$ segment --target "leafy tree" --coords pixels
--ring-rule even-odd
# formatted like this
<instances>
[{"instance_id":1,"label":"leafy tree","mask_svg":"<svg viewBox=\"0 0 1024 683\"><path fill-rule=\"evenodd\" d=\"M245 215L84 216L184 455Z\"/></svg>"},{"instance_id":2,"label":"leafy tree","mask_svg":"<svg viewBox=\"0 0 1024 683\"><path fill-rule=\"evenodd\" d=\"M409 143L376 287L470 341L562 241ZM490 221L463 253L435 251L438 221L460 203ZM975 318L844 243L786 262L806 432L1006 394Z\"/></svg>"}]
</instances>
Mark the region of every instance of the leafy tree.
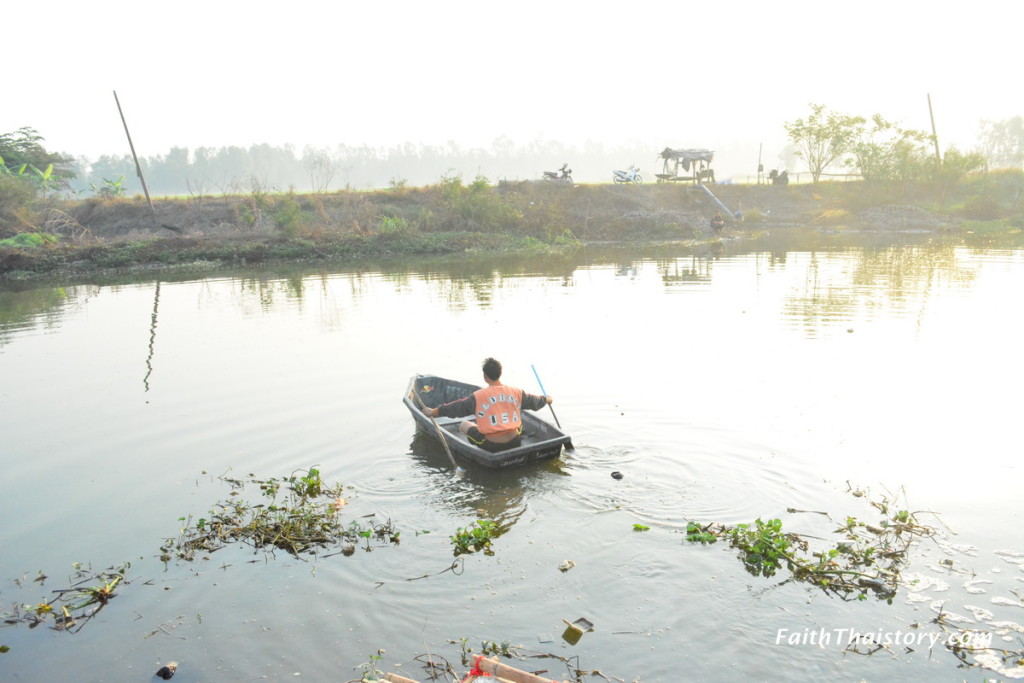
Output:
<instances>
[{"instance_id":1,"label":"leafy tree","mask_svg":"<svg viewBox=\"0 0 1024 683\"><path fill-rule=\"evenodd\" d=\"M928 146L933 138L923 131L902 128L886 120L879 113L872 116L872 127L868 130L862 130L860 137L851 147L853 158L849 163L857 168L866 182L904 181L921 179L926 176L934 162Z\"/></svg>"},{"instance_id":2,"label":"leafy tree","mask_svg":"<svg viewBox=\"0 0 1024 683\"><path fill-rule=\"evenodd\" d=\"M933 176L946 190L950 189L960 181L968 174L981 169L985 167L985 157L978 152L962 153L952 147L945 152L941 166L933 163Z\"/></svg>"},{"instance_id":3,"label":"leafy tree","mask_svg":"<svg viewBox=\"0 0 1024 683\"><path fill-rule=\"evenodd\" d=\"M818 182L823 170L851 151L854 144L860 137L865 121L862 117L849 116L826 110L824 105L810 104L811 112L808 117L784 124L787 133L796 146L798 155L807 163L814 182Z\"/></svg>"},{"instance_id":4,"label":"leafy tree","mask_svg":"<svg viewBox=\"0 0 1024 683\"><path fill-rule=\"evenodd\" d=\"M994 166L1019 167L1024 163L1024 117L1017 116L1010 119L995 122L989 121L982 121L981 143L984 155Z\"/></svg>"},{"instance_id":5,"label":"leafy tree","mask_svg":"<svg viewBox=\"0 0 1024 683\"><path fill-rule=\"evenodd\" d=\"M15 132L0 134L0 163L9 174L23 177L34 181L44 193L66 186L68 180L74 177L74 159L49 151L43 146L44 138L32 127L23 127Z\"/></svg>"}]
</instances>

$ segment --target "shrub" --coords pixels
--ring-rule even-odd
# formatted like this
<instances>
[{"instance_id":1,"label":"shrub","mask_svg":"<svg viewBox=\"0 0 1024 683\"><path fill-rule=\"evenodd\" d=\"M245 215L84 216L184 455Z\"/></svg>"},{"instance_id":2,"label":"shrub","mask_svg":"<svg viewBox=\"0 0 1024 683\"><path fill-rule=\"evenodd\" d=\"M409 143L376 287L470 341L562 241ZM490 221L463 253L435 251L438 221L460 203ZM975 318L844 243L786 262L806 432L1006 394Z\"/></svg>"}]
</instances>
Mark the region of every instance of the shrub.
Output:
<instances>
[{"instance_id":1,"label":"shrub","mask_svg":"<svg viewBox=\"0 0 1024 683\"><path fill-rule=\"evenodd\" d=\"M57 242L57 238L53 235L47 233L29 232L24 232L18 234L11 238L0 240L0 247L15 248L37 248L49 243L53 243Z\"/></svg>"},{"instance_id":2,"label":"shrub","mask_svg":"<svg viewBox=\"0 0 1024 683\"><path fill-rule=\"evenodd\" d=\"M489 184L489 180L483 176L477 176L470 185L463 185L461 175L454 174L443 177L440 189L442 203L447 210L448 216L445 227L452 229L460 229L483 232L495 232L512 227L520 216L518 211L499 193Z\"/></svg>"},{"instance_id":3,"label":"shrub","mask_svg":"<svg viewBox=\"0 0 1024 683\"><path fill-rule=\"evenodd\" d=\"M977 195L969 198L962 206L959 211L965 218L984 221L993 220L1002 216L1004 212L998 199L991 195Z\"/></svg>"},{"instance_id":4,"label":"shrub","mask_svg":"<svg viewBox=\"0 0 1024 683\"><path fill-rule=\"evenodd\" d=\"M281 229L284 234L288 236L293 237L297 235L302 216L301 208L295 198L294 193L290 193L272 204L272 215L276 226Z\"/></svg>"},{"instance_id":5,"label":"shrub","mask_svg":"<svg viewBox=\"0 0 1024 683\"><path fill-rule=\"evenodd\" d=\"M0 175L0 235L7 233L13 233L21 226L34 224L34 217L31 210L32 204L36 196L35 187L25 179L9 175Z\"/></svg>"},{"instance_id":6,"label":"shrub","mask_svg":"<svg viewBox=\"0 0 1024 683\"><path fill-rule=\"evenodd\" d=\"M381 216L378 220L377 227L377 232L381 234L398 234L403 235L409 232L410 228L408 221L402 217Z\"/></svg>"},{"instance_id":7,"label":"shrub","mask_svg":"<svg viewBox=\"0 0 1024 683\"><path fill-rule=\"evenodd\" d=\"M749 223L758 223L763 221L764 215L760 209L754 208L743 212L743 221Z\"/></svg>"}]
</instances>

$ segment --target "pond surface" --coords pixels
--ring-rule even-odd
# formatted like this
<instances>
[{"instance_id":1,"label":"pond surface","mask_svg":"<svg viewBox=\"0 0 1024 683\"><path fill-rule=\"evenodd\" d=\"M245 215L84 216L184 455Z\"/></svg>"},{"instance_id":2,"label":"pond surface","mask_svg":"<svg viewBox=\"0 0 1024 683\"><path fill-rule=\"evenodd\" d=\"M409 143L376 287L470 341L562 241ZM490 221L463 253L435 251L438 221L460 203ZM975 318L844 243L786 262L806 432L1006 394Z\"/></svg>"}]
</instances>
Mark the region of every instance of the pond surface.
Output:
<instances>
[{"instance_id":1,"label":"pond surface","mask_svg":"<svg viewBox=\"0 0 1024 683\"><path fill-rule=\"evenodd\" d=\"M0 573L2 609L43 601L68 584L74 562L96 569L132 563L115 600L75 634L11 624L0 631L0 680L142 681L171 659L181 663L175 681L351 680L380 648L380 668L427 680L414 656L443 655L462 673L460 640L475 651L487 640L568 658L582 669L629 681L735 680L983 680L994 672L964 668L943 645L895 645L869 655L848 651L844 634L941 634L940 608L954 626L996 632L994 645L1018 651L1024 614L1024 537L1020 435L1023 250L920 244L831 244L816 235L812 241L753 242L702 254L670 247L633 250L593 249L568 257L417 263L332 271L282 269L0 291L0 463L3 479ZM160 562L160 544L232 493L221 477L282 477L313 466L346 490L341 520L389 520L402 533L400 545L304 559L234 546L190 563ZM892 600L844 601L787 575L752 576L726 542L703 546L683 541L688 520L733 524L780 518L786 530L825 538L848 515L877 524L883 497L915 512L939 534L914 544L904 578L915 580ZM549 463L500 473L471 466L457 479L443 451L417 428L400 400L412 375L426 372L478 384L486 355L503 361L506 381L538 394L535 366L576 449ZM450 535L479 518L500 522L492 554L467 554L455 567ZM562 638L564 623L583 617L595 624L576 644ZM520 664L568 678L566 666L555 658ZM809 633L832 633L827 643L807 642Z\"/></svg>"}]
</instances>

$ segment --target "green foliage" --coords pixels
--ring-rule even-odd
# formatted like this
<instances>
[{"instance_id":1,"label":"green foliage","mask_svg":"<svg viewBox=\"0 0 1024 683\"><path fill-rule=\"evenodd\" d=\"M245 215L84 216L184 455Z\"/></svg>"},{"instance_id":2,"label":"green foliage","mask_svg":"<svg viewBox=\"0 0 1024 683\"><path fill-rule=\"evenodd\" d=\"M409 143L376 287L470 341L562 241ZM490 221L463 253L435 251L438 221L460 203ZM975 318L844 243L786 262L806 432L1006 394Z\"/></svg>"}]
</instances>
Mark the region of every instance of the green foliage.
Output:
<instances>
[{"instance_id":1,"label":"green foliage","mask_svg":"<svg viewBox=\"0 0 1024 683\"><path fill-rule=\"evenodd\" d=\"M499 643L495 641L485 641L480 642L479 654L490 657L499 655L508 658L519 656L518 649L509 642L505 641ZM469 644L468 638L461 638L458 642L461 649L461 660L464 665L468 666L471 661L474 650Z\"/></svg>"},{"instance_id":2,"label":"green foliage","mask_svg":"<svg viewBox=\"0 0 1024 683\"><path fill-rule=\"evenodd\" d=\"M377 227L377 232L384 235L406 235L410 230L410 226L407 220L403 217L380 216L378 220Z\"/></svg>"},{"instance_id":3,"label":"green foliage","mask_svg":"<svg viewBox=\"0 0 1024 683\"><path fill-rule=\"evenodd\" d=\"M996 220L968 220L963 222L960 227L964 232L980 234L1005 234L1015 231L1020 232L1020 228L1015 228L1009 220L1005 219L998 219Z\"/></svg>"},{"instance_id":4,"label":"green foliage","mask_svg":"<svg viewBox=\"0 0 1024 683\"><path fill-rule=\"evenodd\" d=\"M934 159L930 148L933 138L923 131L902 128L886 120L878 113L872 117L871 129L861 130L859 137L852 145L853 159L848 160L848 164L856 167L866 182L884 182L922 180L934 164Z\"/></svg>"},{"instance_id":5,"label":"green foliage","mask_svg":"<svg viewBox=\"0 0 1024 683\"><path fill-rule=\"evenodd\" d=\"M59 240L55 236L47 233L29 232L19 233L11 238L0 240L0 247L13 248L34 248L41 247L47 244L55 243Z\"/></svg>"},{"instance_id":6,"label":"green foliage","mask_svg":"<svg viewBox=\"0 0 1024 683\"><path fill-rule=\"evenodd\" d=\"M689 542L709 544L716 542L717 536L708 530L708 527L703 527L693 522L688 522L686 532L686 540Z\"/></svg>"},{"instance_id":7,"label":"green foliage","mask_svg":"<svg viewBox=\"0 0 1024 683\"><path fill-rule=\"evenodd\" d=\"M43 193L49 193L66 186L68 180L75 176L72 159L49 151L43 146L44 138L32 127L24 127L14 132L0 134L0 174L10 174L29 177Z\"/></svg>"},{"instance_id":8,"label":"green foliage","mask_svg":"<svg viewBox=\"0 0 1024 683\"><path fill-rule=\"evenodd\" d=\"M36 190L30 182L12 175L0 175L0 235L4 234L5 229L13 232L26 226L32 226L36 222L31 209L36 196Z\"/></svg>"},{"instance_id":9,"label":"green foliage","mask_svg":"<svg viewBox=\"0 0 1024 683\"><path fill-rule=\"evenodd\" d=\"M302 499L319 497L322 494L324 486L319 470L315 467L311 467L303 476L297 476L293 473L287 480L290 484L293 491Z\"/></svg>"},{"instance_id":10,"label":"green foliage","mask_svg":"<svg viewBox=\"0 0 1024 683\"><path fill-rule=\"evenodd\" d=\"M999 223L998 217L1004 214L1004 209L996 198L989 196L976 196L969 197L957 211L975 225L971 227L965 224L963 228L976 231L995 231L990 229L978 230L978 223Z\"/></svg>"},{"instance_id":11,"label":"green foliage","mask_svg":"<svg viewBox=\"0 0 1024 683\"><path fill-rule=\"evenodd\" d=\"M639 532L647 531L651 528L649 526L638 523L633 523L633 530Z\"/></svg>"},{"instance_id":12,"label":"green foliage","mask_svg":"<svg viewBox=\"0 0 1024 683\"><path fill-rule=\"evenodd\" d=\"M268 480L220 478L234 489L231 497L214 505L206 515L193 522L192 516L178 518L183 524L177 537L168 539L161 548L161 559L166 562L174 558L190 561L234 543L242 542L271 553L277 548L297 557L339 543L343 554L350 555L355 549L354 542L366 541L365 550L372 550L371 539L383 543L398 544L399 534L390 523L365 525L357 520L342 525L338 515L347 503L341 496L342 486L325 484L318 469L313 467L306 471L299 471L281 480L272 478ZM257 503L247 501L239 493L249 484L255 484L264 500Z\"/></svg>"},{"instance_id":13,"label":"green foliage","mask_svg":"<svg viewBox=\"0 0 1024 683\"><path fill-rule=\"evenodd\" d=\"M879 598L891 601L901 582L900 573L908 561L908 551L915 539L934 535L934 529L918 523L913 513L903 508L890 510L892 501L884 499L872 503L885 517L876 525L868 524L850 516L834 531L842 538L832 546L813 552L808 540L795 533L784 533L780 519L764 521L758 517L753 524L739 524L733 527L716 524L701 525L692 521L687 525L686 542L712 543L719 536L729 539L731 547L740 550L740 558L748 572L756 576L772 577L779 569L787 568L795 579L809 583L843 599L865 600L870 590Z\"/></svg>"},{"instance_id":14,"label":"green foliage","mask_svg":"<svg viewBox=\"0 0 1024 683\"><path fill-rule=\"evenodd\" d=\"M470 185L464 185L460 174L451 174L442 178L440 189L442 204L448 215L445 227L481 232L495 232L511 228L520 216L517 210L490 186L488 178L478 175Z\"/></svg>"},{"instance_id":15,"label":"green foliage","mask_svg":"<svg viewBox=\"0 0 1024 683\"><path fill-rule=\"evenodd\" d=\"M792 543L782 531L782 522L776 518L766 522L757 517L753 526L741 523L729 531L730 542L735 547L739 548L743 554L743 562L752 574L772 577L784 561L789 561L790 557L788 552Z\"/></svg>"},{"instance_id":16,"label":"green foliage","mask_svg":"<svg viewBox=\"0 0 1024 683\"><path fill-rule=\"evenodd\" d=\"M826 110L823 104L810 104L811 112L807 118L803 118L784 124L785 130L797 148L797 154L807 163L814 182L818 182L824 169L840 159L851 150L859 136L865 121L862 117L850 116Z\"/></svg>"},{"instance_id":17,"label":"green foliage","mask_svg":"<svg viewBox=\"0 0 1024 683\"><path fill-rule=\"evenodd\" d=\"M15 169L10 168L4 161L3 157L0 157L0 176L13 176L18 175ZM21 167L22 172L27 165L27 164L23 164Z\"/></svg>"},{"instance_id":18,"label":"green foliage","mask_svg":"<svg viewBox=\"0 0 1024 683\"><path fill-rule=\"evenodd\" d=\"M90 187L96 195L105 198L121 197L125 195L125 189L123 185L126 176L122 175L115 180L103 178L103 185L98 187L94 184L90 183Z\"/></svg>"},{"instance_id":19,"label":"green foliage","mask_svg":"<svg viewBox=\"0 0 1024 683\"><path fill-rule=\"evenodd\" d=\"M272 215L276 226L286 235L292 237L297 236L302 218L302 212L294 193L290 193L280 198L276 202L270 201L273 208Z\"/></svg>"},{"instance_id":20,"label":"green foliage","mask_svg":"<svg viewBox=\"0 0 1024 683\"><path fill-rule=\"evenodd\" d=\"M46 623L56 631L78 632L118 595L117 590L124 581L126 572L132 566L129 562L97 572L76 562L72 564L75 573L69 578L70 588L54 590L55 597L33 605L15 606L15 612L2 614L3 622L9 625L25 622L30 629ZM41 572L38 581L48 578ZM84 584L99 582L94 587Z\"/></svg>"},{"instance_id":21,"label":"green foliage","mask_svg":"<svg viewBox=\"0 0 1024 683\"><path fill-rule=\"evenodd\" d=\"M954 148L950 148L943 157L942 163L936 169L933 165L933 177L946 192L951 191L955 185L964 179L967 175L983 168L985 164L985 158L977 152L963 153Z\"/></svg>"},{"instance_id":22,"label":"green foliage","mask_svg":"<svg viewBox=\"0 0 1024 683\"><path fill-rule=\"evenodd\" d=\"M490 549L492 539L497 535L498 527L496 522L488 520L478 520L467 527L460 527L450 539L454 547L454 552L456 556L482 550L487 554L493 554Z\"/></svg>"},{"instance_id":23,"label":"green foliage","mask_svg":"<svg viewBox=\"0 0 1024 683\"><path fill-rule=\"evenodd\" d=\"M748 223L759 223L764 220L764 214L760 208L752 208L744 211L743 214L743 222Z\"/></svg>"},{"instance_id":24,"label":"green foliage","mask_svg":"<svg viewBox=\"0 0 1024 683\"><path fill-rule=\"evenodd\" d=\"M359 683L375 683L382 682L387 680L385 672L378 668L381 661L385 653L385 649L379 649L375 654L371 654L368 661L360 666L362 673Z\"/></svg>"},{"instance_id":25,"label":"green foliage","mask_svg":"<svg viewBox=\"0 0 1024 683\"><path fill-rule=\"evenodd\" d=\"M552 243L557 246L566 246L577 247L581 245L581 241L576 237L570 229L564 228L552 241Z\"/></svg>"}]
</instances>

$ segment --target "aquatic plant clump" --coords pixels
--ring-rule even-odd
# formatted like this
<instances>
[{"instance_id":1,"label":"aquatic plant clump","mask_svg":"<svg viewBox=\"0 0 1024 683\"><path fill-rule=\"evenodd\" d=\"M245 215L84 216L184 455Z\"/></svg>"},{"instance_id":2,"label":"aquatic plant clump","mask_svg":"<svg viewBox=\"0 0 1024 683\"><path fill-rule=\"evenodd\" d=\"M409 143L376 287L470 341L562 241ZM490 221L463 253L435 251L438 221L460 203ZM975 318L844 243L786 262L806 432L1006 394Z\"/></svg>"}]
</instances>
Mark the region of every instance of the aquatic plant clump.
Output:
<instances>
[{"instance_id":1,"label":"aquatic plant clump","mask_svg":"<svg viewBox=\"0 0 1024 683\"><path fill-rule=\"evenodd\" d=\"M400 535L389 520L384 523L362 522L353 520L346 524L340 520L340 513L346 504L341 485L326 485L315 467L300 475L294 474L282 479L255 479L252 474L248 480L220 477L232 487L231 498L216 503L206 516L195 519L191 516L179 518L184 523L177 537L168 539L161 548L161 561L168 562L174 559L193 561L198 554L212 553L234 543L242 543L273 553L277 548L297 557L332 547L338 547L340 554L351 555L357 543L365 542L364 550L372 550L371 541L376 540L384 544L398 544ZM241 498L241 492L247 485L256 487L265 500L255 503Z\"/></svg>"},{"instance_id":2,"label":"aquatic plant clump","mask_svg":"<svg viewBox=\"0 0 1024 683\"><path fill-rule=\"evenodd\" d=\"M712 543L721 537L740 551L740 558L749 573L766 577L773 577L779 569L785 568L791 573L791 580L803 581L844 599L865 600L870 592L878 598L891 602L900 584L900 572L908 562L909 549L915 540L935 535L935 528L920 523L913 512L903 509L892 509L892 502L884 498L878 502L870 502L885 516L876 526L848 516L834 532L841 537L833 546L815 550L807 539L795 533L784 533L780 519L763 520L758 518L751 524L727 525L688 523L686 541L694 543ZM789 513L807 512L788 508Z\"/></svg>"},{"instance_id":3,"label":"aquatic plant clump","mask_svg":"<svg viewBox=\"0 0 1024 683\"><path fill-rule=\"evenodd\" d=\"M499 529L497 522L489 520L478 520L465 527L460 527L450 539L453 546L455 555L467 554L482 550L486 554L493 554L490 548L492 539L498 535Z\"/></svg>"},{"instance_id":4,"label":"aquatic plant clump","mask_svg":"<svg viewBox=\"0 0 1024 683\"><path fill-rule=\"evenodd\" d=\"M34 604L15 605L11 611L0 615L4 624L28 623L29 628L35 628L42 624L49 624L53 630L76 632L82 628L117 596L117 588L123 583L128 583L124 576L131 563L94 572L78 563L74 563L74 573L69 579L70 587L54 590L54 597ZM47 578L41 571L34 581L43 583Z\"/></svg>"}]
</instances>

